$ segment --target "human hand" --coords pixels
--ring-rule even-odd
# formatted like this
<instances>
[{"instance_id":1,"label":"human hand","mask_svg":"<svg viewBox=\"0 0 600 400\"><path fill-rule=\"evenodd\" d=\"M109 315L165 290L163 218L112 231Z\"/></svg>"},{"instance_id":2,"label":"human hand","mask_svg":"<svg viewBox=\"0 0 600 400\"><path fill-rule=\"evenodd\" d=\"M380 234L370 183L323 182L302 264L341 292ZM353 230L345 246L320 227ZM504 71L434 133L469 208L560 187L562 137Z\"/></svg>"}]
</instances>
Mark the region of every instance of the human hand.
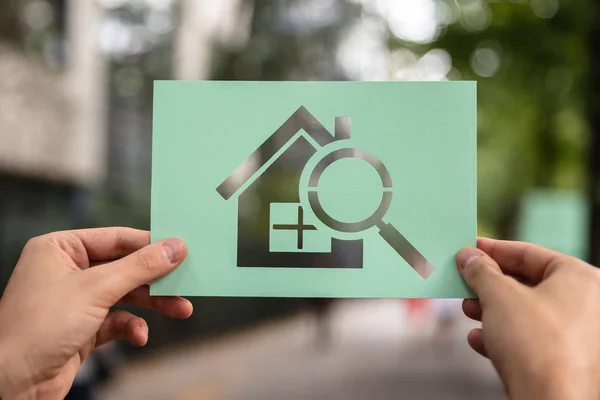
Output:
<instances>
[{"instance_id":1,"label":"human hand","mask_svg":"<svg viewBox=\"0 0 600 400\"><path fill-rule=\"evenodd\" d=\"M176 268L186 256L186 246L179 239L170 239L151 244L149 232L125 228L104 228L52 233L32 239L27 243L15 268L0 302L0 397L5 400L16 399L62 399L68 393L80 365L94 348L114 340L127 340L134 345L142 346L148 341L148 326L144 320L126 311L108 311L118 302L156 310L173 318L188 318L193 310L189 301L179 297L150 297L148 283Z\"/></svg>"},{"instance_id":2,"label":"human hand","mask_svg":"<svg viewBox=\"0 0 600 400\"><path fill-rule=\"evenodd\" d=\"M477 243L478 249L468 248L462 250L457 257L457 265L466 282L478 296L478 300L466 299L463 303L463 310L468 317L482 322L482 329L475 329L468 333L468 342L474 350L491 359L503 382L511 399L599 399L600 387L598 380L600 373L600 271L588 264L575 258L528 243L502 241L480 238Z\"/></svg>"}]
</instances>

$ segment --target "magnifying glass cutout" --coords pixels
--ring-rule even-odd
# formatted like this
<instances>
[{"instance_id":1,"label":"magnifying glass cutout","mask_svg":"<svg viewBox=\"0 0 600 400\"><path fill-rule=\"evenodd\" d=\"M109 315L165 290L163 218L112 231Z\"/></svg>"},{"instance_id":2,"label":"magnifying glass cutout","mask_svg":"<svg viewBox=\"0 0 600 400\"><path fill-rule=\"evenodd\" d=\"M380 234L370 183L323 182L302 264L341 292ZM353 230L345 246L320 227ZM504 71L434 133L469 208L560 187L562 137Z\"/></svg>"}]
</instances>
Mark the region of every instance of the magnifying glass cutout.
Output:
<instances>
[{"instance_id":1,"label":"magnifying glass cutout","mask_svg":"<svg viewBox=\"0 0 600 400\"><path fill-rule=\"evenodd\" d=\"M424 257L392 224L384 222L384 218L391 204L392 196L392 181L388 170L378 158L360 149L352 148L341 148L331 152L317 162L309 177L308 188L308 198L309 204L315 216L325 225L333 230L344 233L357 233L365 231L375 226L379 231L379 235L425 280L435 271L435 267L430 263ZM363 160L372 166L379 174L383 188L383 195L380 204L370 216L358 222L343 222L330 216L324 209L319 199L317 188L319 181L325 169L335 162L345 158L355 158Z\"/></svg>"}]
</instances>

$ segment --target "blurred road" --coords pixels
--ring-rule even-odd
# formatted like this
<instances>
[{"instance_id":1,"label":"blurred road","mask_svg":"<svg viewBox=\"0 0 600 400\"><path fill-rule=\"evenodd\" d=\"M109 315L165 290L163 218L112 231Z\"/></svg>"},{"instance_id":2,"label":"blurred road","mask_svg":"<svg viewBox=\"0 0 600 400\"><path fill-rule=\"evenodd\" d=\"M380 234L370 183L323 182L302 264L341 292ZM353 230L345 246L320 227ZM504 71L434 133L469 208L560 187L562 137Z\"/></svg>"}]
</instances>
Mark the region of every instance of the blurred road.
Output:
<instances>
[{"instance_id":1,"label":"blurred road","mask_svg":"<svg viewBox=\"0 0 600 400\"><path fill-rule=\"evenodd\" d=\"M441 338L437 334L430 318L418 323L407 324L402 304L397 300L350 300L338 304L333 310L330 320L330 342L316 340L318 330L310 316L304 315L273 323L248 332L223 338L218 341L188 347L124 366L117 374L117 378L103 391L101 399L113 400L128 399L260 400L279 399L412 399L505 399L502 388L490 364L469 349L465 341L465 333L473 324L462 318L455 334Z\"/></svg>"}]
</instances>

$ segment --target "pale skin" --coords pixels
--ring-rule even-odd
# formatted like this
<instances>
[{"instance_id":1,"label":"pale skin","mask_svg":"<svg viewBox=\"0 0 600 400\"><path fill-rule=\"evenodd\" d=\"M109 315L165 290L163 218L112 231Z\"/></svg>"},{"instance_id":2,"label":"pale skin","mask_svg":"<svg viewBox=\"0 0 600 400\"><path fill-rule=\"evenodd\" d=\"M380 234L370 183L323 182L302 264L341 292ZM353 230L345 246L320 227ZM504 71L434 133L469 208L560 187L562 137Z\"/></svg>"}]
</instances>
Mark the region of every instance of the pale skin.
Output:
<instances>
[{"instance_id":1,"label":"pale skin","mask_svg":"<svg viewBox=\"0 0 600 400\"><path fill-rule=\"evenodd\" d=\"M174 318L188 318L192 312L192 305L181 297L149 297L147 284L175 269L186 257L186 247L180 240L171 239L151 244L148 232L124 228L98 229L55 233L33 239L25 248L0 302L0 397L5 400L20 399L62 399L67 393L82 362L95 347L114 340L126 340L141 347L148 341L148 326L144 320L123 311L109 311L114 304L123 303L154 309ZM600 395L597 377L600 371L600 272L578 259L525 243L480 239L477 248L465 248L457 255L457 265L466 282L478 296L478 300L465 300L462 307L466 315L482 322L482 328L469 332L468 342L476 351L491 359L504 383L510 399L597 399Z\"/></svg>"},{"instance_id":2,"label":"pale skin","mask_svg":"<svg viewBox=\"0 0 600 400\"><path fill-rule=\"evenodd\" d=\"M599 270L580 260L540 247L524 243L494 240L481 238L477 244L478 249L464 249L457 255L457 264L463 277L478 296L478 300L464 300L462 309L468 317L482 321L482 328L470 331L467 339L472 348L492 361L502 380L510 398L514 400L527 399L600 399L600 274Z\"/></svg>"},{"instance_id":3,"label":"pale skin","mask_svg":"<svg viewBox=\"0 0 600 400\"><path fill-rule=\"evenodd\" d=\"M125 303L154 310L175 318L188 318L192 312L192 305L188 300L177 297L149 297L147 284L177 267L186 256L186 247L181 240L171 239L151 244L149 232L123 228L106 228L54 233L33 239L25 246L0 302L0 396L3 400L20 399L62 399L67 393L82 362L94 348L114 340L127 340L134 345L144 346L148 339L148 326L144 320L125 311L109 311L114 304Z\"/></svg>"}]
</instances>

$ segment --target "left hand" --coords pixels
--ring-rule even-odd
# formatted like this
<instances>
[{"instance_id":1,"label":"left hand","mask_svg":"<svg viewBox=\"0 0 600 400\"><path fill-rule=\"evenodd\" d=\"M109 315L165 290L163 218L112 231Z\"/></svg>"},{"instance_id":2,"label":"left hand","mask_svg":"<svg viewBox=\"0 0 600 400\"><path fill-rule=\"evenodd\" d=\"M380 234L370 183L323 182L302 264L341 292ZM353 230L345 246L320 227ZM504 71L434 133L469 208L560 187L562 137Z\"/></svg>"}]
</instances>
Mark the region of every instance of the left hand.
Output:
<instances>
[{"instance_id":1,"label":"left hand","mask_svg":"<svg viewBox=\"0 0 600 400\"><path fill-rule=\"evenodd\" d=\"M124 303L155 310L174 318L188 318L193 310L189 301L179 297L150 297L148 283L176 268L186 256L186 245L178 239L170 239L151 244L149 232L125 228L103 228L52 233L32 239L27 243L15 268L0 302L0 398L5 399L62 399L68 393L80 365L94 348L114 340L127 340L134 345L144 346L148 339L148 326L143 319L123 310L109 311L114 304Z\"/></svg>"}]
</instances>

